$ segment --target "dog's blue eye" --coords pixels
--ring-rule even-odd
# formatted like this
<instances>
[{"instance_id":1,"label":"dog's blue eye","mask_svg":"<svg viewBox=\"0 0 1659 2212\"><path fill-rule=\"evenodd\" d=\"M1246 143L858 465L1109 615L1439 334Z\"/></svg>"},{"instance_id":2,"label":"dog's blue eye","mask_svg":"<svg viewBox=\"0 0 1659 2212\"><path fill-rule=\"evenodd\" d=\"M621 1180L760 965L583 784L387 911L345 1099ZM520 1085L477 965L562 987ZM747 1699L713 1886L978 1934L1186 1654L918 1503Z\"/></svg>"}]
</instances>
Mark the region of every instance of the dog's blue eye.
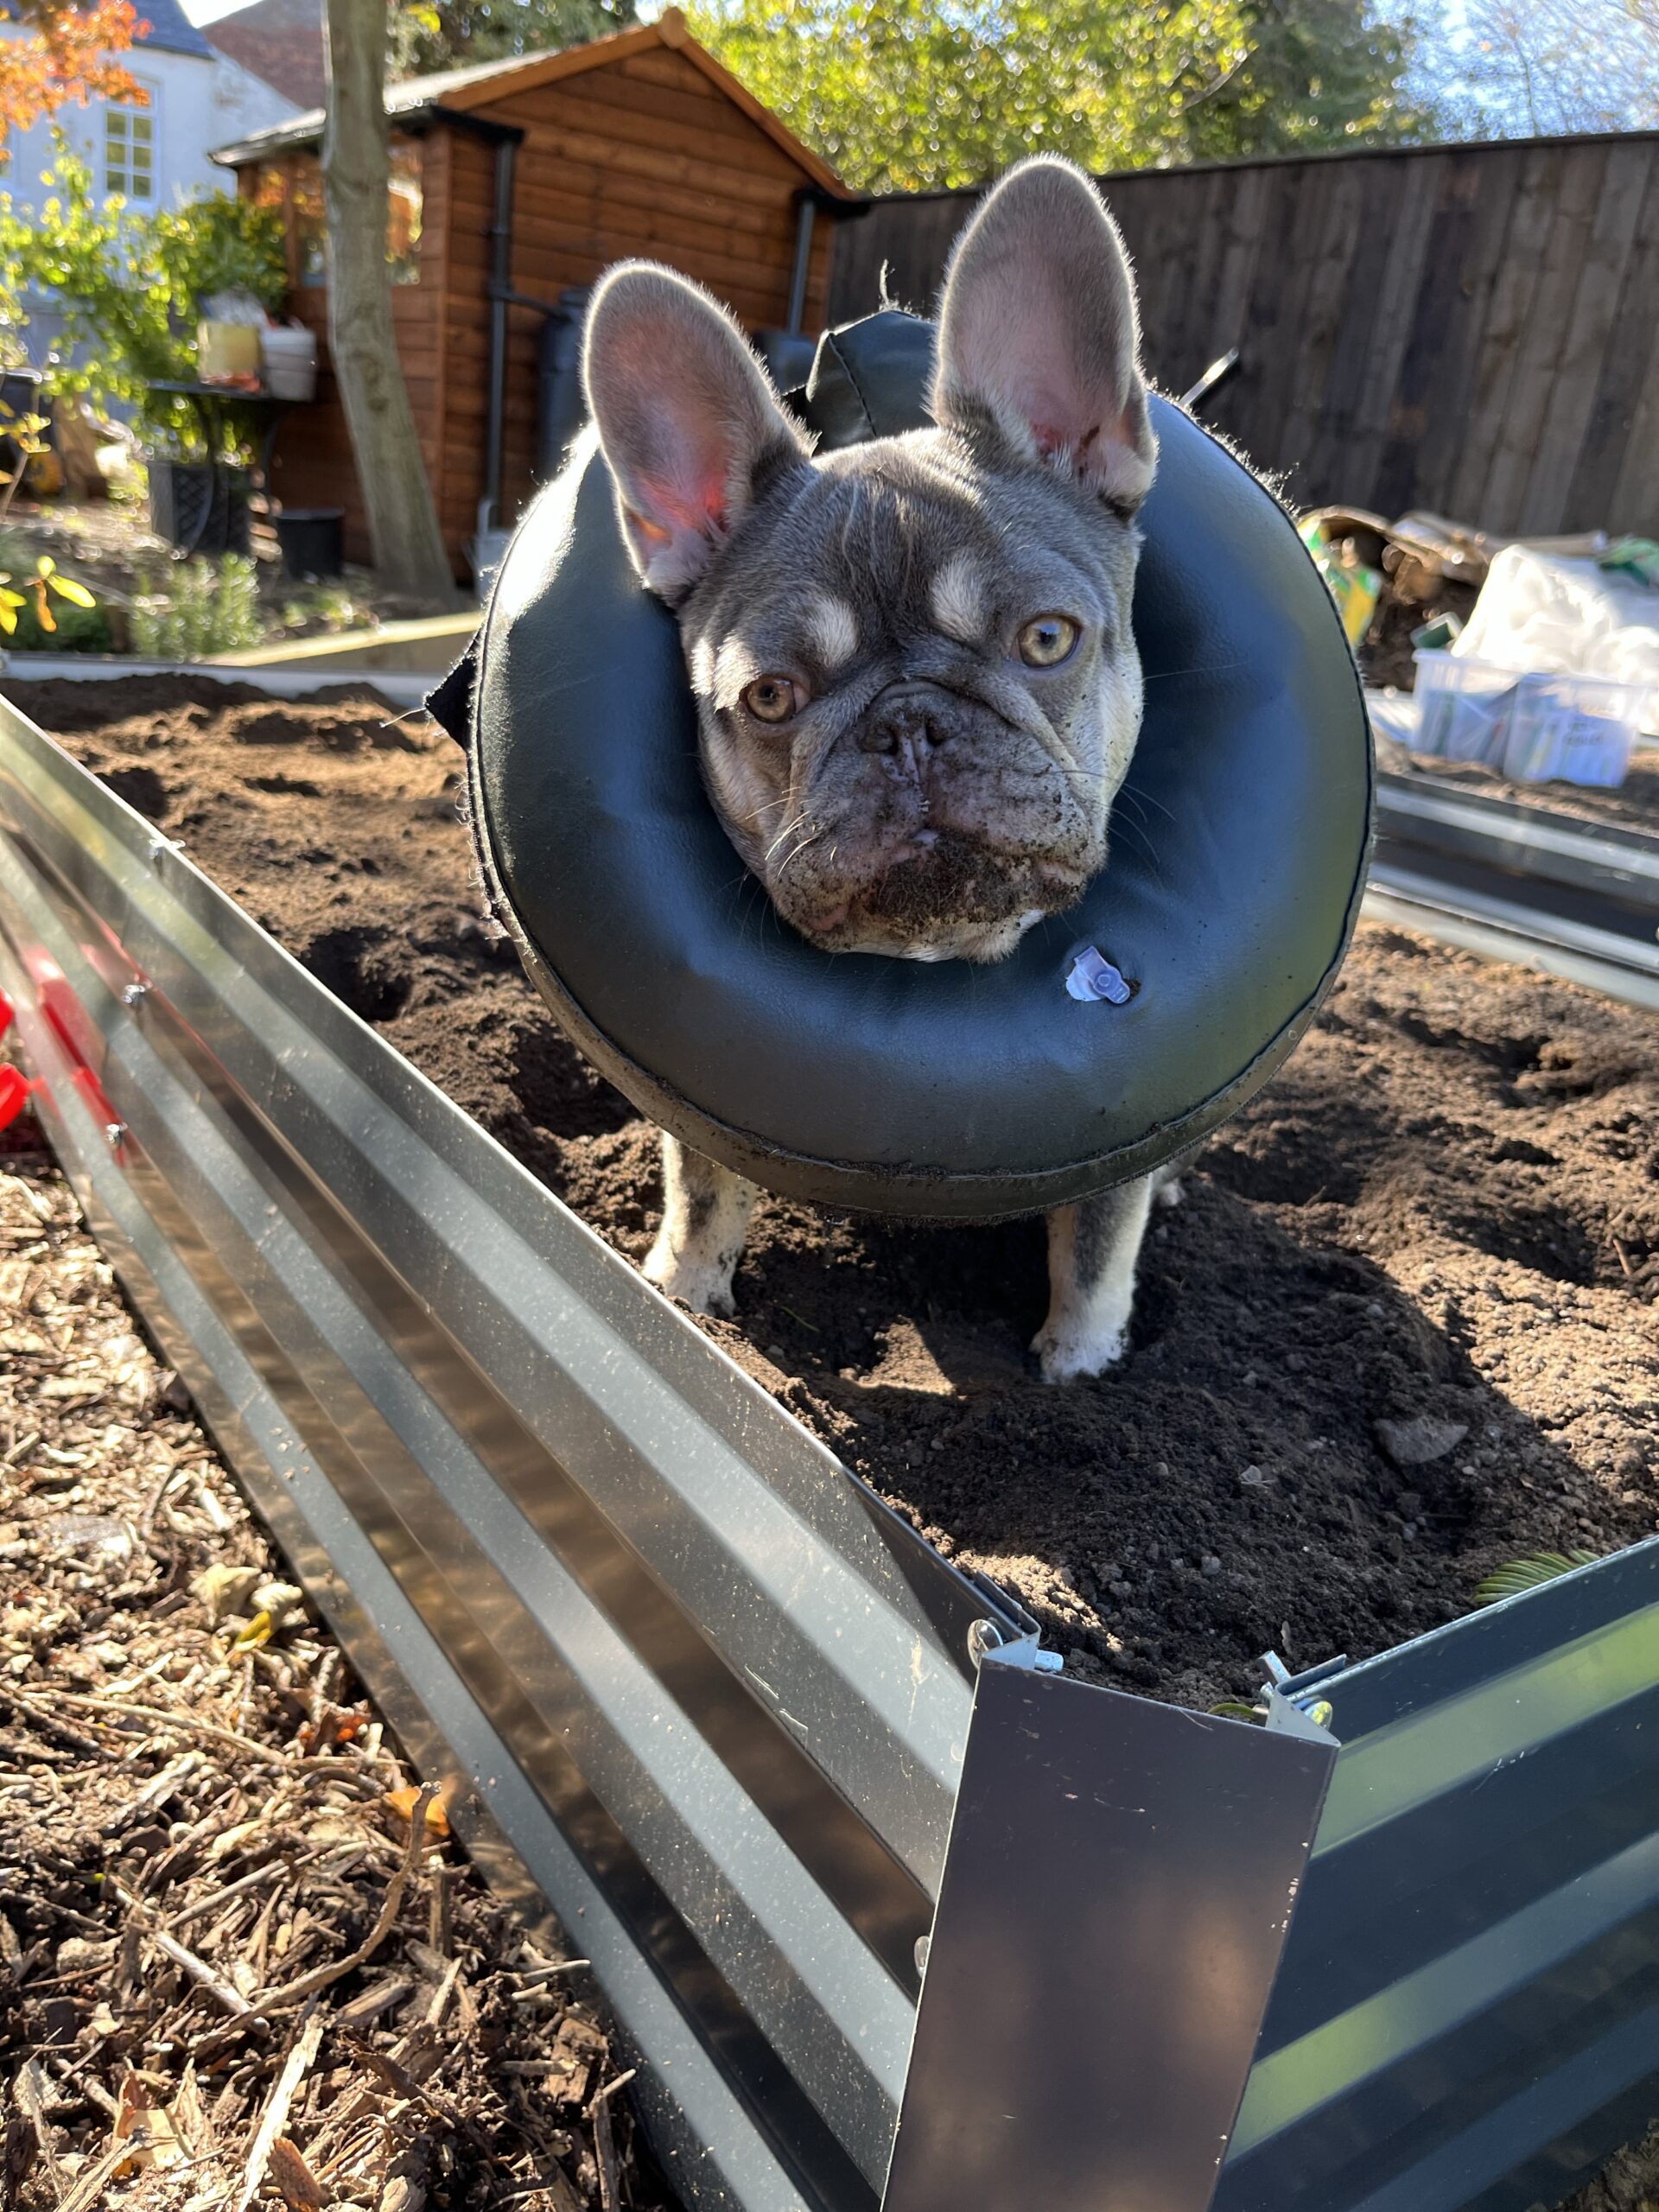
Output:
<instances>
[{"instance_id":1,"label":"dog's blue eye","mask_svg":"<svg viewBox=\"0 0 1659 2212\"><path fill-rule=\"evenodd\" d=\"M1071 619L1060 614L1046 614L1032 620L1020 630L1016 644L1020 657L1028 666L1051 668L1064 663L1074 649L1080 635L1080 626Z\"/></svg>"}]
</instances>

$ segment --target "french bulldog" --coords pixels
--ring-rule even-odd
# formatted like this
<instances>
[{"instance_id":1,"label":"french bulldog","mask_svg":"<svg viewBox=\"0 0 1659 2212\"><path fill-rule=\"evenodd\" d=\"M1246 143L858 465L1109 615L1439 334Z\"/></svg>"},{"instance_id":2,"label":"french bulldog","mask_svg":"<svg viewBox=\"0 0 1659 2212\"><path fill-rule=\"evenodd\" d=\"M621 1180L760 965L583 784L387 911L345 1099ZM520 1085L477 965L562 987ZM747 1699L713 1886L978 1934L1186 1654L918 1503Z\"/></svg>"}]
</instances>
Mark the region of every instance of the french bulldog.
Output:
<instances>
[{"instance_id":1,"label":"french bulldog","mask_svg":"<svg viewBox=\"0 0 1659 2212\"><path fill-rule=\"evenodd\" d=\"M676 613L697 710L705 786L733 844L787 923L824 949L920 961L1002 959L1037 920L1070 906L1108 860L1108 826L1141 727L1143 680L1129 617L1139 542L1135 519L1156 468L1131 274L1115 223L1083 172L1046 156L1021 163L987 197L956 245L942 297L928 429L816 456L731 316L704 291L664 267L631 262L607 274L589 308L582 363L589 412L616 488L620 523L640 580ZM1124 1353L1148 1206L1179 1186L1154 1175L1047 1215L1051 1309L1033 1347L1051 1382L1099 1374ZM696 1311L728 1314L757 1188L664 1135L664 1217L644 1273Z\"/></svg>"}]
</instances>

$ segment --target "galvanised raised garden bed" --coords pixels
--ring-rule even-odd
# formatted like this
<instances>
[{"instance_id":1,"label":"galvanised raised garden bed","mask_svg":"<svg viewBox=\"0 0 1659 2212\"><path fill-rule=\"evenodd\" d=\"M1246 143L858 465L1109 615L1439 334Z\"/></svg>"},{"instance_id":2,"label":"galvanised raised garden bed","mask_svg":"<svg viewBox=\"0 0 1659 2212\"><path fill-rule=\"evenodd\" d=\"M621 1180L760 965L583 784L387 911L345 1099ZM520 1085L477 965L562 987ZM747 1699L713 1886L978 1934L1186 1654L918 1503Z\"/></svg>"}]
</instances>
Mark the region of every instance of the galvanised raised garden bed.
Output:
<instances>
[{"instance_id":1,"label":"galvanised raised garden bed","mask_svg":"<svg viewBox=\"0 0 1659 2212\"><path fill-rule=\"evenodd\" d=\"M760 2209L1081 2204L1295 2212L1445 2212L1552 2202L1659 2110L1658 1547L1647 1544L1383 1656L1276 1683L1265 1729L1156 1704L1047 1672L1029 1622L995 1590L957 1573L851 1478L820 1444L134 813L10 709L0 721L0 980L16 1000L42 1118L134 1300L185 1374L217 1438L420 1764L455 1786L452 1815L484 1861L576 1930L644 2070L644 2112L687 2202Z\"/></svg>"}]
</instances>

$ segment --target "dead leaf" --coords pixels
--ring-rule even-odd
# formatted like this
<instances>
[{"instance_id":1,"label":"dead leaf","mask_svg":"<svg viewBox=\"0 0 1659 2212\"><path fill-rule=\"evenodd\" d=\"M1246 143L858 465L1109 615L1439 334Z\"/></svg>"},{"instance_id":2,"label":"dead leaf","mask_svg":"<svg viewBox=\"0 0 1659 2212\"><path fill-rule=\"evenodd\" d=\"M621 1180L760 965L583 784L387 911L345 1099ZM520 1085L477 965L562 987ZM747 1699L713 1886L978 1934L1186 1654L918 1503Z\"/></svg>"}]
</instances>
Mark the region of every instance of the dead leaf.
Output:
<instances>
[{"instance_id":1,"label":"dead leaf","mask_svg":"<svg viewBox=\"0 0 1659 2212\"><path fill-rule=\"evenodd\" d=\"M295 1626L305 1620L304 1593L297 1585L280 1579L264 1581L253 1591L250 1601L256 1611L269 1613L276 1630Z\"/></svg>"},{"instance_id":2,"label":"dead leaf","mask_svg":"<svg viewBox=\"0 0 1659 2212\"><path fill-rule=\"evenodd\" d=\"M213 2148L214 2129L202 2099L194 2059L188 2062L178 2091L168 2107L177 2134L193 2158Z\"/></svg>"},{"instance_id":3,"label":"dead leaf","mask_svg":"<svg viewBox=\"0 0 1659 2212\"><path fill-rule=\"evenodd\" d=\"M301 2152L289 2138L281 2137L271 2146L266 2171L268 2178L274 2182L289 2212L321 2212L328 2202L322 2184L311 2171Z\"/></svg>"},{"instance_id":4,"label":"dead leaf","mask_svg":"<svg viewBox=\"0 0 1659 2212\"><path fill-rule=\"evenodd\" d=\"M220 1562L210 1566L191 1581L191 1593L205 1605L214 1624L240 1611L257 1587L267 1579L265 1571L257 1567L240 1566Z\"/></svg>"},{"instance_id":5,"label":"dead leaf","mask_svg":"<svg viewBox=\"0 0 1659 2212\"><path fill-rule=\"evenodd\" d=\"M1395 1465L1405 1468L1430 1465L1447 1455L1469 1435L1468 1424L1423 1414L1402 1421L1380 1419L1373 1425L1382 1450Z\"/></svg>"},{"instance_id":6,"label":"dead leaf","mask_svg":"<svg viewBox=\"0 0 1659 2212\"><path fill-rule=\"evenodd\" d=\"M411 1819L415 1807L422 1793L418 1788L411 1785L385 1793L383 1801L405 1824ZM440 1798L434 1796L428 1804L425 1815L425 1826L429 1832L447 1838L451 1831L444 1807Z\"/></svg>"},{"instance_id":7,"label":"dead leaf","mask_svg":"<svg viewBox=\"0 0 1659 2212\"><path fill-rule=\"evenodd\" d=\"M115 2165L115 2174L176 2164L188 2154L168 2108L154 2101L139 2077L130 2071L122 2080L113 2128L113 2145L130 2145L130 2153Z\"/></svg>"},{"instance_id":8,"label":"dead leaf","mask_svg":"<svg viewBox=\"0 0 1659 2212\"><path fill-rule=\"evenodd\" d=\"M230 1856L249 1840L265 1833L263 1821L255 1820L238 1823L223 1832L210 1844L207 1856L213 1861Z\"/></svg>"}]
</instances>

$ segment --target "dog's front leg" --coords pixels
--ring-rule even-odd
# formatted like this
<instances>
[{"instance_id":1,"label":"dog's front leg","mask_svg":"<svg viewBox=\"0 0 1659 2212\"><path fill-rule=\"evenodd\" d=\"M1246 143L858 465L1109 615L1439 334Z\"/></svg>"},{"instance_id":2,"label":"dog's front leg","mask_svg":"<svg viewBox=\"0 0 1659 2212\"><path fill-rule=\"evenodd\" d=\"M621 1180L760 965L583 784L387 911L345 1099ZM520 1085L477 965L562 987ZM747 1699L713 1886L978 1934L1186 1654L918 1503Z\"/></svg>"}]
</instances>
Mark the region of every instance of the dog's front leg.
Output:
<instances>
[{"instance_id":1,"label":"dog's front leg","mask_svg":"<svg viewBox=\"0 0 1659 2212\"><path fill-rule=\"evenodd\" d=\"M736 1311L732 1281L744 1248L751 1213L759 1192L756 1185L689 1148L664 1131L662 1140L664 1209L659 1232L642 1268L645 1276L664 1292L698 1312L730 1317Z\"/></svg>"},{"instance_id":2,"label":"dog's front leg","mask_svg":"<svg viewBox=\"0 0 1659 2212\"><path fill-rule=\"evenodd\" d=\"M1135 1293L1136 1268L1153 1195L1166 1177L1154 1174L1076 1204L1051 1210L1047 1216L1051 1302L1047 1319L1033 1342L1046 1381L1057 1382L1098 1374L1116 1362L1126 1350Z\"/></svg>"}]
</instances>

